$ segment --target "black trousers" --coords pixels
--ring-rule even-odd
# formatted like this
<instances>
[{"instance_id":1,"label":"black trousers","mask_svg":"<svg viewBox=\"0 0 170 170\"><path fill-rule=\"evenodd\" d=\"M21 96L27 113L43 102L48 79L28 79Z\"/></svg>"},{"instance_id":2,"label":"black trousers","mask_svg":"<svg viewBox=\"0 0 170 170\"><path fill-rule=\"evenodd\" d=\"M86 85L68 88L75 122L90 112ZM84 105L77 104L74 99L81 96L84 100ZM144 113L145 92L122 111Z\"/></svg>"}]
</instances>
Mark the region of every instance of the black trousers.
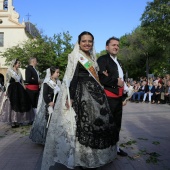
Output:
<instances>
[{"instance_id":1,"label":"black trousers","mask_svg":"<svg viewBox=\"0 0 170 170\"><path fill-rule=\"evenodd\" d=\"M115 123L117 128L119 132L120 133L122 118L122 97L116 98L107 97L110 108L111 111L114 119L114 123Z\"/></svg>"},{"instance_id":2,"label":"black trousers","mask_svg":"<svg viewBox=\"0 0 170 170\"><path fill-rule=\"evenodd\" d=\"M152 97L152 99L156 102L160 101L161 99L161 94L156 94L154 93Z\"/></svg>"},{"instance_id":3,"label":"black trousers","mask_svg":"<svg viewBox=\"0 0 170 170\"><path fill-rule=\"evenodd\" d=\"M31 104L33 108L37 108L38 100L39 94L39 90L32 90L26 89L27 92L31 101Z\"/></svg>"},{"instance_id":4,"label":"black trousers","mask_svg":"<svg viewBox=\"0 0 170 170\"><path fill-rule=\"evenodd\" d=\"M169 95L165 95L165 99L166 103L170 103L170 93Z\"/></svg>"}]
</instances>

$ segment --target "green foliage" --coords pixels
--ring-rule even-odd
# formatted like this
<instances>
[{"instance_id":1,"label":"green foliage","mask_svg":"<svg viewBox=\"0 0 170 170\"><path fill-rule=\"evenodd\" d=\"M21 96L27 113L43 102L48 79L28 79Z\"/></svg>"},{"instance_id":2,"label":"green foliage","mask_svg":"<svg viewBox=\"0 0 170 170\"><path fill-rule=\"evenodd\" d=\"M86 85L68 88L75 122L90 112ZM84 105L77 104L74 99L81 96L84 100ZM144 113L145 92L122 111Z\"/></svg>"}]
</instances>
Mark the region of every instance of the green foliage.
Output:
<instances>
[{"instance_id":1,"label":"green foliage","mask_svg":"<svg viewBox=\"0 0 170 170\"><path fill-rule=\"evenodd\" d=\"M120 147L124 147L132 145L137 143L136 140L129 140L129 141L125 143L121 143L120 146Z\"/></svg>"},{"instance_id":2,"label":"green foliage","mask_svg":"<svg viewBox=\"0 0 170 170\"><path fill-rule=\"evenodd\" d=\"M155 55L154 59L155 59L152 63L153 69L153 73L154 73L161 76L167 73L170 73L170 66L169 68L170 62L170 55L169 57L170 51L170 1L168 0L154 0L154 2L149 2L141 18L142 23L141 24L142 27L146 34L150 37L154 39L154 44L155 48L152 48L152 55L154 54Z\"/></svg>"},{"instance_id":3,"label":"green foliage","mask_svg":"<svg viewBox=\"0 0 170 170\"><path fill-rule=\"evenodd\" d=\"M64 35L59 34L55 37L57 40L56 44L57 52L57 58L56 60L57 64L60 68L60 77L63 78L67 63L68 59L68 54L72 51L73 47L73 43L72 45L70 42L72 38L69 34L68 32L64 33L62 34Z\"/></svg>"},{"instance_id":4,"label":"green foliage","mask_svg":"<svg viewBox=\"0 0 170 170\"><path fill-rule=\"evenodd\" d=\"M145 138L142 138L140 137L137 139L141 140L145 140L145 141L149 139Z\"/></svg>"},{"instance_id":5,"label":"green foliage","mask_svg":"<svg viewBox=\"0 0 170 170\"><path fill-rule=\"evenodd\" d=\"M159 141L153 141L152 144L157 145L161 144L160 143Z\"/></svg>"},{"instance_id":6,"label":"green foliage","mask_svg":"<svg viewBox=\"0 0 170 170\"><path fill-rule=\"evenodd\" d=\"M157 158L161 156L161 155L155 152L151 152L153 153L149 153L149 157L146 161L147 163L151 163L156 164L161 161L160 160L160 159Z\"/></svg>"},{"instance_id":7,"label":"green foliage","mask_svg":"<svg viewBox=\"0 0 170 170\"><path fill-rule=\"evenodd\" d=\"M122 60L123 64L124 71L128 72L130 78L131 77L136 78L140 76L146 75L146 71L145 73L146 67L146 62L148 58L149 54L149 49L152 43L151 44L151 39L150 41L146 41L146 35L143 31L141 27L137 27L132 33L121 37L120 40L120 52L118 56L121 60Z\"/></svg>"},{"instance_id":8,"label":"green foliage","mask_svg":"<svg viewBox=\"0 0 170 170\"><path fill-rule=\"evenodd\" d=\"M146 159L146 163L158 164L157 163L161 160L157 158L161 156L161 155L155 152L152 152L150 153L146 151L148 150L144 149L142 150L140 150L138 154L138 155L142 156L143 155L150 156Z\"/></svg>"},{"instance_id":9,"label":"green foliage","mask_svg":"<svg viewBox=\"0 0 170 170\"><path fill-rule=\"evenodd\" d=\"M170 72L170 42L170 0L155 0L152 2L148 2L144 12L141 17L141 25L131 32L133 33L123 35L120 39L120 51L118 57L121 61L123 65L124 73L128 73L128 77L133 77L131 78L137 79L141 76L145 76L149 73L150 74L158 75L162 76ZM101 54L104 50L97 55L97 56Z\"/></svg>"},{"instance_id":10,"label":"green foliage","mask_svg":"<svg viewBox=\"0 0 170 170\"><path fill-rule=\"evenodd\" d=\"M165 51L161 46L157 45L156 41L153 36L148 38L148 35L142 27L138 27L130 34L121 37L120 40L120 52L118 57L123 61L124 71L128 71L130 77L136 78L140 76L145 76L147 72L152 73L156 75L164 75L164 74L169 72L170 68L169 67L170 62L169 51L170 47L168 45Z\"/></svg>"},{"instance_id":11,"label":"green foliage","mask_svg":"<svg viewBox=\"0 0 170 170\"><path fill-rule=\"evenodd\" d=\"M7 49L2 55L6 60L6 64L9 65L11 61L12 60L16 58L20 59L21 63L22 63L21 68L26 68L27 64L28 66L28 61L30 57L36 57L38 60L38 69L42 74L42 78L44 75L44 71L51 66L56 66L56 65L60 67L61 75L60 77L62 78L65 71L65 69L67 62L67 58L68 54L72 51L73 46L70 42L72 38L69 32L64 32L62 33L56 34L52 37L42 36L43 37L38 37L35 39L30 39L26 41L19 45Z\"/></svg>"},{"instance_id":12,"label":"green foliage","mask_svg":"<svg viewBox=\"0 0 170 170\"><path fill-rule=\"evenodd\" d=\"M101 56L106 54L108 52L106 50L102 50L101 52L96 54L96 56L97 58Z\"/></svg>"},{"instance_id":13,"label":"green foliage","mask_svg":"<svg viewBox=\"0 0 170 170\"><path fill-rule=\"evenodd\" d=\"M166 47L166 43L170 41L170 1L168 0L154 0L154 2L149 2L145 9L145 10L141 18L142 24L141 24L149 36L153 36L157 41L156 41L158 45L162 46L164 48Z\"/></svg>"}]
</instances>

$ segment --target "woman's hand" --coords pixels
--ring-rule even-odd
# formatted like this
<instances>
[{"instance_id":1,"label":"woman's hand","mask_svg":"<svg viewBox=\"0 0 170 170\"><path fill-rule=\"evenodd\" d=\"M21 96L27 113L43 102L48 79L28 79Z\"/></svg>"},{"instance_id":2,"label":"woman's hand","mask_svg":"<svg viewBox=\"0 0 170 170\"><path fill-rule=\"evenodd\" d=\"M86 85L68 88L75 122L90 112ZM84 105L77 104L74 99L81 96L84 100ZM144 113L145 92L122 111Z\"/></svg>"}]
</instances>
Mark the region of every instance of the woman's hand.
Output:
<instances>
[{"instance_id":1,"label":"woman's hand","mask_svg":"<svg viewBox=\"0 0 170 170\"><path fill-rule=\"evenodd\" d=\"M65 106L67 107L68 110L70 108L69 103L67 98ZM73 100L71 98L70 101L71 107L72 105Z\"/></svg>"},{"instance_id":2,"label":"woman's hand","mask_svg":"<svg viewBox=\"0 0 170 170\"><path fill-rule=\"evenodd\" d=\"M53 107L54 106L54 102L50 102L48 105Z\"/></svg>"}]
</instances>

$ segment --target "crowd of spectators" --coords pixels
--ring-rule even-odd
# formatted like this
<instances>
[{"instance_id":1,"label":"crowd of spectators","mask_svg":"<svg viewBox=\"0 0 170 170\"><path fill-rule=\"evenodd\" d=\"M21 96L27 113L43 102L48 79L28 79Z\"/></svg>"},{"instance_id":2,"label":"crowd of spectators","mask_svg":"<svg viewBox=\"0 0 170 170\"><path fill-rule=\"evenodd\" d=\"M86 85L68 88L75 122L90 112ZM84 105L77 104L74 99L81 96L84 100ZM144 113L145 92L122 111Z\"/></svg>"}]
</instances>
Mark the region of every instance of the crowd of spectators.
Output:
<instances>
[{"instance_id":1,"label":"crowd of spectators","mask_svg":"<svg viewBox=\"0 0 170 170\"><path fill-rule=\"evenodd\" d=\"M169 104L170 106L170 74L166 74L163 78L159 76L147 79L146 77L140 77L140 79L138 81L130 79L128 79L127 84L128 88L129 88L127 100L131 101L132 102L139 103L139 102L155 104Z\"/></svg>"},{"instance_id":2,"label":"crowd of spectators","mask_svg":"<svg viewBox=\"0 0 170 170\"><path fill-rule=\"evenodd\" d=\"M155 104L169 104L170 106L170 74L166 74L163 78L159 76L147 79L147 77L140 77L138 81L137 80L129 79L126 82L129 89L126 100L128 100L132 102L139 103L139 102ZM5 86L4 88L3 82L0 82L0 93L3 91L5 91Z\"/></svg>"}]
</instances>

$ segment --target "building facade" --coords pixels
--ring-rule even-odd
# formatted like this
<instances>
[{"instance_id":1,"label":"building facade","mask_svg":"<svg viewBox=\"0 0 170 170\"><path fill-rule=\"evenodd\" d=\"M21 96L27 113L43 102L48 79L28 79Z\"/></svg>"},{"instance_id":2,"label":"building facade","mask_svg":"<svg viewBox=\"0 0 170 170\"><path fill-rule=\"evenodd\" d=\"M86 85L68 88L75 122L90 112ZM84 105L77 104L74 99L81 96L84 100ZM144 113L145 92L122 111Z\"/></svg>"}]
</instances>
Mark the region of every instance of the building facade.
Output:
<instances>
[{"instance_id":1,"label":"building facade","mask_svg":"<svg viewBox=\"0 0 170 170\"><path fill-rule=\"evenodd\" d=\"M0 52L1 52L3 53L6 49L17 45L22 43L24 41L28 40L29 37L27 36L26 31L26 26L25 22L21 23L19 23L19 13L16 12L14 7L13 4L13 0L0 0ZM2 57L0 53L0 75L1 79L4 78L5 81L6 75L7 67L5 64L5 58ZM22 74L24 78L24 74L25 75L23 70L22 69Z\"/></svg>"}]
</instances>

